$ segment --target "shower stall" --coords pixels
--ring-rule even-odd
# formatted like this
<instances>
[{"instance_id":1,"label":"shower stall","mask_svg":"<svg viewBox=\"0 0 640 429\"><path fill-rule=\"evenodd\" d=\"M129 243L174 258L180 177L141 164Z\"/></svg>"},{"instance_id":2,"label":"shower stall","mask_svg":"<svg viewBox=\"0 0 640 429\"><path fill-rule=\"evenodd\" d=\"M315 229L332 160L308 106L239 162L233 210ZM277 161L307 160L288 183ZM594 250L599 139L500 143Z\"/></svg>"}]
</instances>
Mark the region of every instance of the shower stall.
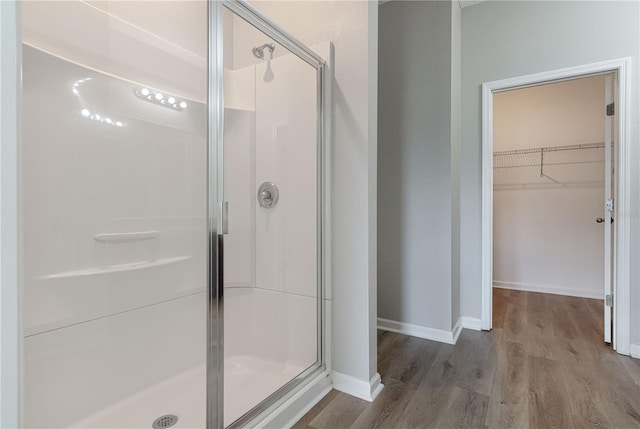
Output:
<instances>
[{"instance_id":1,"label":"shower stall","mask_svg":"<svg viewBox=\"0 0 640 429\"><path fill-rule=\"evenodd\" d=\"M21 226L24 345L24 427L148 428L212 428L257 426L288 408L292 416L304 410L304 392L323 378L319 391L328 392L326 373L326 193L326 112L330 42L307 48L245 1L84 2L78 1L31 1L22 3L22 123Z\"/></svg>"}]
</instances>

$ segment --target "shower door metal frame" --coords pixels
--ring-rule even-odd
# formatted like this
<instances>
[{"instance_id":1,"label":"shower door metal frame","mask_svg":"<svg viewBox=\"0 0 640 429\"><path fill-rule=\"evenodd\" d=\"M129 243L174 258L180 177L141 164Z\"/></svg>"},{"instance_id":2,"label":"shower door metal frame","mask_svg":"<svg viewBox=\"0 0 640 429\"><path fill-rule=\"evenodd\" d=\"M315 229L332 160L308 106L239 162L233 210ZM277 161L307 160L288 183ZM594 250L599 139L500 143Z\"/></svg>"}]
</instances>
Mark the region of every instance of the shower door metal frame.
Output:
<instances>
[{"instance_id":1,"label":"shower door metal frame","mask_svg":"<svg viewBox=\"0 0 640 429\"><path fill-rule=\"evenodd\" d=\"M208 288L207 311L206 368L206 428L211 429L219 429L224 427L223 413L224 407L223 389L224 385L224 319L222 254L223 250L223 237L220 225L222 186L222 170L223 106L223 45L222 35L223 31L222 10L218 0L208 0L208 122L207 153L208 157L207 170L207 214L208 260L207 280Z\"/></svg>"},{"instance_id":2,"label":"shower door metal frame","mask_svg":"<svg viewBox=\"0 0 640 429\"><path fill-rule=\"evenodd\" d=\"M223 147L224 115L223 10L227 9L269 37L315 69L316 79L317 213L317 358L315 363L227 427L236 428L255 425L265 418L326 369L326 323L325 284L327 264L327 210L328 176L326 171L328 151L326 142L328 117L325 112L328 98L327 64L322 58L244 0L209 1L209 77L209 182L208 199L209 247L210 251L209 266L209 308L207 374L208 381L207 404L207 428L212 429L224 429L223 411L224 407L223 391L224 387L223 371L224 365L223 329L224 309L223 271L224 237L222 227L222 213L224 201L223 182Z\"/></svg>"}]
</instances>

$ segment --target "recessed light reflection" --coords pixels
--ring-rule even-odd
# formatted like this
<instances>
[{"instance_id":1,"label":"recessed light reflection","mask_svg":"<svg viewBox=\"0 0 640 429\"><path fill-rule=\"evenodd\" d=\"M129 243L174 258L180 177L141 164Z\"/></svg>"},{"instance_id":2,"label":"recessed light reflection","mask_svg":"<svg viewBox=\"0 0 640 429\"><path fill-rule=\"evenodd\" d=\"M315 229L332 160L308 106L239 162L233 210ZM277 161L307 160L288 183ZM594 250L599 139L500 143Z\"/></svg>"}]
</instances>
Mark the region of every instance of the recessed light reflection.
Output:
<instances>
[{"instance_id":1,"label":"recessed light reflection","mask_svg":"<svg viewBox=\"0 0 640 429\"><path fill-rule=\"evenodd\" d=\"M85 108L80 111L81 116L88 119L98 122L104 123L113 126L119 127L123 127L127 124L121 121L115 121L109 117L104 117L97 113L93 113L88 109Z\"/></svg>"},{"instance_id":2,"label":"recessed light reflection","mask_svg":"<svg viewBox=\"0 0 640 429\"><path fill-rule=\"evenodd\" d=\"M138 98L179 111L181 111L187 108L187 104L184 100L180 100L172 96L166 96L160 92L147 88L135 88L134 93Z\"/></svg>"},{"instance_id":3,"label":"recessed light reflection","mask_svg":"<svg viewBox=\"0 0 640 429\"><path fill-rule=\"evenodd\" d=\"M72 85L72 91L74 95L79 96L79 92L78 89L82 83L87 82L85 81L89 81L93 78L86 78L75 81Z\"/></svg>"}]
</instances>

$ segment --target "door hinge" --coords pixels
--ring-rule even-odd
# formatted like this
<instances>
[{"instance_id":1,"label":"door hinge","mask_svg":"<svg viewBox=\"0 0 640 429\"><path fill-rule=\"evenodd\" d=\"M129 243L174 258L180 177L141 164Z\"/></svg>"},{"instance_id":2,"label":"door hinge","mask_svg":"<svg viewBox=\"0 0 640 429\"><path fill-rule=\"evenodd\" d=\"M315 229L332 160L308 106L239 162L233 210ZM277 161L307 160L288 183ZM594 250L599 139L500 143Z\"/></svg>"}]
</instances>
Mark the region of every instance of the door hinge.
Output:
<instances>
[{"instance_id":1,"label":"door hinge","mask_svg":"<svg viewBox=\"0 0 640 429\"><path fill-rule=\"evenodd\" d=\"M605 210L609 212L613 212L614 208L614 200L612 199L607 199L605 202Z\"/></svg>"},{"instance_id":2,"label":"door hinge","mask_svg":"<svg viewBox=\"0 0 640 429\"><path fill-rule=\"evenodd\" d=\"M609 116L614 116L615 114L615 103L612 102L606 106L606 115Z\"/></svg>"},{"instance_id":3,"label":"door hinge","mask_svg":"<svg viewBox=\"0 0 640 429\"><path fill-rule=\"evenodd\" d=\"M605 296L605 305L609 307L613 307L613 295L611 294L609 294Z\"/></svg>"}]
</instances>

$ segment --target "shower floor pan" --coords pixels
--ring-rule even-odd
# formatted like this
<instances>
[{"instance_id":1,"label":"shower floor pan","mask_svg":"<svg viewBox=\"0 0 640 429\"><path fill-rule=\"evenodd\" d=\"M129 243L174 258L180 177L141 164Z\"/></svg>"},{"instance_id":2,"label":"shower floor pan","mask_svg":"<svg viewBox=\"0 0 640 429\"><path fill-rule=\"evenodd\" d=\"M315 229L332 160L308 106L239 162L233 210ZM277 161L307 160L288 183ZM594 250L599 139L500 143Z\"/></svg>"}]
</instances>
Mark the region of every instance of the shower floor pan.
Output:
<instances>
[{"instance_id":1,"label":"shower floor pan","mask_svg":"<svg viewBox=\"0 0 640 429\"><path fill-rule=\"evenodd\" d=\"M176 415L179 421L171 428L205 428L206 371L203 365L186 372L147 389L73 425L79 428L151 428L156 419L165 415ZM248 356L232 356L225 359L225 398L224 423L226 427L305 369Z\"/></svg>"}]
</instances>

